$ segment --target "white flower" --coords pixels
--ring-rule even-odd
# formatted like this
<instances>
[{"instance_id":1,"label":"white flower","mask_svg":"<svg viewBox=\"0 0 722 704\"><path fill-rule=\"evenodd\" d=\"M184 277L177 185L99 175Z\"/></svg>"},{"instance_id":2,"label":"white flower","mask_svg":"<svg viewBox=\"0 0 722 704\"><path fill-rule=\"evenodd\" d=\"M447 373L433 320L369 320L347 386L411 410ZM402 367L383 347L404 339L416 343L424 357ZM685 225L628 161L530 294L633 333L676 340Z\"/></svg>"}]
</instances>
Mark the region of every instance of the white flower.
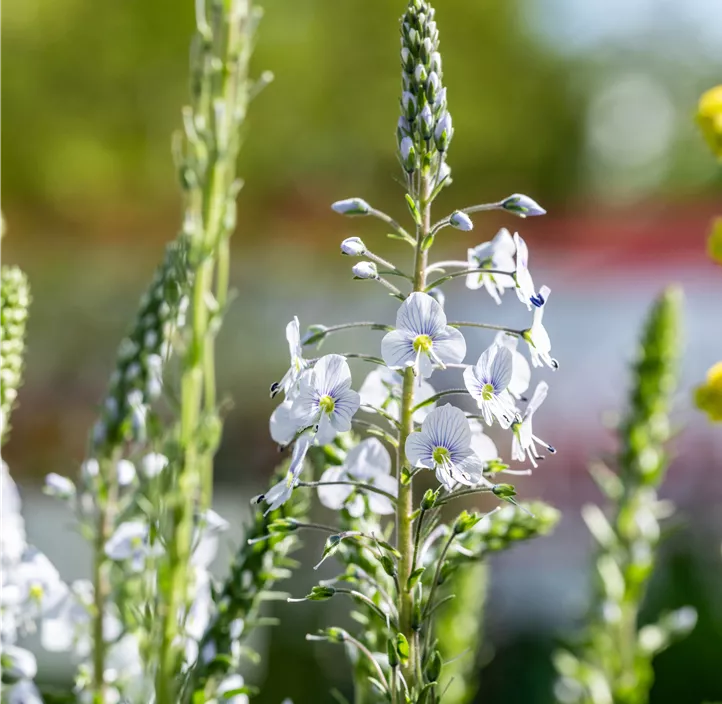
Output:
<instances>
[{"instance_id":1,"label":"white flower","mask_svg":"<svg viewBox=\"0 0 722 704\"><path fill-rule=\"evenodd\" d=\"M155 452L149 452L141 459L141 466L144 476L151 478L156 476L168 466L169 462L168 458L163 454Z\"/></svg>"},{"instance_id":2,"label":"white flower","mask_svg":"<svg viewBox=\"0 0 722 704\"><path fill-rule=\"evenodd\" d=\"M545 364L553 369L558 369L558 361L550 356L551 346L551 341L542 321L545 306L540 306L535 309L531 328L523 332L523 337L528 344L533 366L539 367ZM551 291L548 286L542 286L540 290L540 296L547 302Z\"/></svg>"},{"instance_id":3,"label":"white flower","mask_svg":"<svg viewBox=\"0 0 722 704\"><path fill-rule=\"evenodd\" d=\"M229 693L239 690L244 686L244 682L243 677L239 674L233 674L224 678L218 686L217 691L221 701L225 704L248 704L249 700L245 694L230 695Z\"/></svg>"},{"instance_id":4,"label":"white flower","mask_svg":"<svg viewBox=\"0 0 722 704\"><path fill-rule=\"evenodd\" d=\"M523 218L530 216L538 216L546 214L546 210L541 207L538 203L526 195L520 194L513 194L502 201L501 206L502 208Z\"/></svg>"},{"instance_id":5,"label":"white flower","mask_svg":"<svg viewBox=\"0 0 722 704\"><path fill-rule=\"evenodd\" d=\"M272 413L269 423L270 435L275 442L282 446L288 445L294 438L298 429L298 424L292 419L291 412L293 405L293 400L286 399Z\"/></svg>"},{"instance_id":6,"label":"white flower","mask_svg":"<svg viewBox=\"0 0 722 704\"><path fill-rule=\"evenodd\" d=\"M509 349L512 354L512 376L508 388L512 396L518 400L522 398L523 394L528 390L531 379L531 370L528 362L524 356L517 350L519 338L514 335L509 335L501 330L495 337L494 344L500 345Z\"/></svg>"},{"instance_id":7,"label":"white flower","mask_svg":"<svg viewBox=\"0 0 722 704\"><path fill-rule=\"evenodd\" d=\"M132 571L138 572L143 569L146 557L149 553L149 527L147 523L138 520L123 522L106 543L105 551L109 558L115 561L129 561Z\"/></svg>"},{"instance_id":8,"label":"white flower","mask_svg":"<svg viewBox=\"0 0 722 704\"><path fill-rule=\"evenodd\" d=\"M271 395L275 396L281 388L287 398L293 398L297 390L298 382L301 375L308 365L307 361L303 357L303 347L301 343L300 332L300 325L298 317L295 315L293 320L289 322L286 328L286 337L288 344L292 364L280 382L274 383L271 387Z\"/></svg>"},{"instance_id":9,"label":"white flower","mask_svg":"<svg viewBox=\"0 0 722 704\"><path fill-rule=\"evenodd\" d=\"M464 371L464 381L467 389L471 395L477 402L486 423L491 426L495 416L503 428L509 428L516 414L514 403L508 389L512 376L512 354L510 350L497 344L492 344L488 349L484 351L474 367L467 367Z\"/></svg>"},{"instance_id":10,"label":"white flower","mask_svg":"<svg viewBox=\"0 0 722 704\"><path fill-rule=\"evenodd\" d=\"M407 459L413 467L424 467L435 470L437 479L448 489L452 489L456 482L472 486L478 483L482 477L483 465L481 460L471 448L471 432L467 418L460 409L447 404L434 410L423 423L421 431L412 433L406 440L405 450Z\"/></svg>"},{"instance_id":11,"label":"white flower","mask_svg":"<svg viewBox=\"0 0 722 704\"><path fill-rule=\"evenodd\" d=\"M545 299L541 293L537 294L528 267L528 248L524 240L520 237L518 233L514 233L514 242L516 246L516 259L515 272L516 290L519 300L527 306L528 310L532 310L532 306L541 307L544 303Z\"/></svg>"},{"instance_id":12,"label":"white flower","mask_svg":"<svg viewBox=\"0 0 722 704\"><path fill-rule=\"evenodd\" d=\"M43 615L51 610L67 597L68 587L61 579L57 569L45 555L35 548L31 547L24 552L21 560L14 568L11 576L13 584L17 586L19 602L23 604L23 618L32 619Z\"/></svg>"},{"instance_id":13,"label":"white flower","mask_svg":"<svg viewBox=\"0 0 722 704\"><path fill-rule=\"evenodd\" d=\"M538 384L521 420L513 423L512 428L514 433L512 441L512 459L523 462L528 457L535 469L537 465L536 461L544 456L539 454L536 445L538 443L545 447L551 453L557 452L553 447L533 434L532 423L533 416L545 399L548 391L548 385L543 381Z\"/></svg>"},{"instance_id":14,"label":"white flower","mask_svg":"<svg viewBox=\"0 0 722 704\"><path fill-rule=\"evenodd\" d=\"M351 389L351 373L345 358L336 354L330 354L319 359L315 366L301 378L298 394L291 409L291 416L299 428L317 426L316 437L317 442L322 445L330 443L338 432L345 432L351 430L351 421L360 404L359 394Z\"/></svg>"},{"instance_id":15,"label":"white flower","mask_svg":"<svg viewBox=\"0 0 722 704\"><path fill-rule=\"evenodd\" d=\"M352 271L355 277L362 279L376 279L379 277L377 267L373 262L368 262L364 261L356 264L352 267Z\"/></svg>"},{"instance_id":16,"label":"white flower","mask_svg":"<svg viewBox=\"0 0 722 704\"><path fill-rule=\"evenodd\" d=\"M370 212L371 208L365 201L359 198L351 198L343 200L337 201L332 204L331 208L337 213L350 216L357 215L366 215Z\"/></svg>"},{"instance_id":17,"label":"white flower","mask_svg":"<svg viewBox=\"0 0 722 704\"><path fill-rule=\"evenodd\" d=\"M489 436L484 433L483 425L477 419L467 419L471 432L471 449L483 463L487 463L500 457L494 441Z\"/></svg>"},{"instance_id":18,"label":"white flower","mask_svg":"<svg viewBox=\"0 0 722 704\"><path fill-rule=\"evenodd\" d=\"M358 237L348 237L341 244L341 252L346 255L351 256L361 256L366 252L366 248L362 240Z\"/></svg>"},{"instance_id":19,"label":"white flower","mask_svg":"<svg viewBox=\"0 0 722 704\"><path fill-rule=\"evenodd\" d=\"M89 481L93 479L98 476L100 471L99 464L98 460L94 458L90 458L81 464L81 475L85 481Z\"/></svg>"},{"instance_id":20,"label":"white flower","mask_svg":"<svg viewBox=\"0 0 722 704\"><path fill-rule=\"evenodd\" d=\"M473 229L473 223L470 217L466 213L457 210L452 213L449 219L449 224L453 227L462 231L469 231Z\"/></svg>"},{"instance_id":21,"label":"white flower","mask_svg":"<svg viewBox=\"0 0 722 704\"><path fill-rule=\"evenodd\" d=\"M37 673L37 663L34 655L27 649L17 646L9 644L3 644L2 653L3 675L7 676L13 680L17 679L32 680Z\"/></svg>"},{"instance_id":22,"label":"white flower","mask_svg":"<svg viewBox=\"0 0 722 704\"><path fill-rule=\"evenodd\" d=\"M350 450L343 465L331 467L324 472L320 478L320 482L357 481L367 483L395 496L397 492L397 481L391 474L391 457L382 443L377 438L367 438ZM363 499L354 486L342 485L318 486L319 501L326 507L338 511L345 506L352 516L359 517L363 514L365 507ZM385 516L394 512L394 505L389 498L374 492L368 492L367 496L370 512ZM355 491L357 492L351 502L346 502Z\"/></svg>"},{"instance_id":23,"label":"white flower","mask_svg":"<svg viewBox=\"0 0 722 704\"><path fill-rule=\"evenodd\" d=\"M130 485L134 480L136 476L136 470L134 464L128 460L122 459L116 463L116 468L118 483L121 487Z\"/></svg>"},{"instance_id":24,"label":"white flower","mask_svg":"<svg viewBox=\"0 0 722 704\"><path fill-rule=\"evenodd\" d=\"M466 345L463 335L456 329L447 325L447 318L440 304L426 293L414 292L401 305L397 314L396 329L386 334L382 341L382 357L389 368L400 368L413 367L416 375L427 379L432 374L434 363L443 368L448 363L460 363L466 354Z\"/></svg>"},{"instance_id":25,"label":"white flower","mask_svg":"<svg viewBox=\"0 0 722 704\"><path fill-rule=\"evenodd\" d=\"M64 499L68 499L74 496L76 491L74 483L68 478L55 473L50 473L45 477L44 492L48 495Z\"/></svg>"},{"instance_id":26,"label":"white flower","mask_svg":"<svg viewBox=\"0 0 722 704\"><path fill-rule=\"evenodd\" d=\"M367 375L359 391L361 404L384 410L396 420L400 420L400 406L403 378L400 374L386 367L379 366ZM436 391L430 383L421 379L418 384L414 384L413 404L417 405L435 395ZM414 412L413 417L414 421L421 423L434 408L436 404L429 404Z\"/></svg>"},{"instance_id":27,"label":"white flower","mask_svg":"<svg viewBox=\"0 0 722 704\"><path fill-rule=\"evenodd\" d=\"M10 687L7 691L7 704L44 704L38 689L32 681L26 680L21 680Z\"/></svg>"},{"instance_id":28,"label":"white flower","mask_svg":"<svg viewBox=\"0 0 722 704\"><path fill-rule=\"evenodd\" d=\"M21 513L21 503L20 496L15 483L11 477L6 463L2 462L0 469L0 559L3 565L16 563L21 557L26 545L25 525Z\"/></svg>"},{"instance_id":29,"label":"white flower","mask_svg":"<svg viewBox=\"0 0 722 704\"><path fill-rule=\"evenodd\" d=\"M288 472L285 478L270 488L266 494L255 498L254 502L259 503L263 501L267 502L269 506L264 515L276 510L290 498L295 487L297 485L300 474L303 469L305 458L313 439L310 433L304 433L297 440L294 447L291 461Z\"/></svg>"},{"instance_id":30,"label":"white flower","mask_svg":"<svg viewBox=\"0 0 722 704\"><path fill-rule=\"evenodd\" d=\"M507 229L502 228L491 241L485 242L474 248L468 250L468 265L470 269L488 269L498 271L507 271L511 273L515 272L515 254L516 248L513 238ZM484 287L497 304L501 304L501 296L507 288L514 288L516 284L512 276L488 274L482 271L468 274L466 278L466 284L467 288L474 290Z\"/></svg>"}]
</instances>

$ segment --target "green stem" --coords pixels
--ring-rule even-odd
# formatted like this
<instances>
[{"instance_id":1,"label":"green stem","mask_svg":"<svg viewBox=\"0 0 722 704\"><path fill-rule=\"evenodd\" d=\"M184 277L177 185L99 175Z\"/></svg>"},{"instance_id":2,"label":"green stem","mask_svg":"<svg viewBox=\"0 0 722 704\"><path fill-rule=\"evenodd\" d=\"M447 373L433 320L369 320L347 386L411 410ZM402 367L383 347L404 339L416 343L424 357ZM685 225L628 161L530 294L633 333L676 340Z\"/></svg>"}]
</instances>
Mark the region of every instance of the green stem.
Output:
<instances>
[{"instance_id":1,"label":"green stem","mask_svg":"<svg viewBox=\"0 0 722 704\"><path fill-rule=\"evenodd\" d=\"M405 451L405 442L414 429L413 412L413 396L415 380L412 368L407 368L404 373L401 403L399 443L397 463L398 489L397 520L397 548L401 554L399 565L399 580L402 587L399 594L399 608L400 632L406 637L410 651L408 661L403 667L403 675L409 689L413 691L416 686L416 641L413 626L414 597L413 590L407 590L408 579L413 569L414 539L412 514L414 510L413 497L413 480L404 481L404 468L409 469ZM422 243L430 231L430 206L431 184L429 174L425 173L421 175L419 206L421 214L421 224L417 227L413 287L413 292L422 292L426 284L427 251L422 248Z\"/></svg>"},{"instance_id":2,"label":"green stem","mask_svg":"<svg viewBox=\"0 0 722 704\"><path fill-rule=\"evenodd\" d=\"M354 481L337 480L339 481L323 481L299 482L297 486L300 487L310 487L315 488L317 487L343 485L350 486L367 491L381 495L389 499L395 503L397 498L392 494L370 484Z\"/></svg>"},{"instance_id":3,"label":"green stem","mask_svg":"<svg viewBox=\"0 0 722 704\"><path fill-rule=\"evenodd\" d=\"M110 536L113 524L117 498L116 461L113 457L99 460L97 519L94 548L93 578L94 596L93 619L92 624L93 654L92 698L93 704L104 704L106 697L104 673L105 669L106 646L104 631L104 619L106 603L110 595L111 587L108 572L110 566L105 553L105 546Z\"/></svg>"},{"instance_id":4,"label":"green stem","mask_svg":"<svg viewBox=\"0 0 722 704\"><path fill-rule=\"evenodd\" d=\"M468 321L454 321L448 323L449 326L456 327L473 327L506 332L507 333L519 337L523 337L524 331L517 330L498 325Z\"/></svg>"},{"instance_id":5,"label":"green stem","mask_svg":"<svg viewBox=\"0 0 722 704\"><path fill-rule=\"evenodd\" d=\"M471 274L505 275L511 277L515 277L515 272L480 268L473 269L466 269L450 273L436 279L426 286L425 291L429 291L449 280Z\"/></svg>"}]
</instances>

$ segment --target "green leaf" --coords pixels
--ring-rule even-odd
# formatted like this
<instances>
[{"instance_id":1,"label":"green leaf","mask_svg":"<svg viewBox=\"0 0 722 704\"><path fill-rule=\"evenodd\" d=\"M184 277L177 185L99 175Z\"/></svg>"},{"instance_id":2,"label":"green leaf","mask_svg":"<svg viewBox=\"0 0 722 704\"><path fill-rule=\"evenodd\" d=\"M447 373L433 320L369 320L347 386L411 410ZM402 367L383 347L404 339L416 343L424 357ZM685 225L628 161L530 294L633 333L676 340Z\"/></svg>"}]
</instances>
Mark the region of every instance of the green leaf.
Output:
<instances>
[{"instance_id":1,"label":"green leaf","mask_svg":"<svg viewBox=\"0 0 722 704\"><path fill-rule=\"evenodd\" d=\"M407 591L411 591L413 588L419 581L421 577L425 570L425 567L418 567L410 574L407 580L407 586L406 584Z\"/></svg>"},{"instance_id":2,"label":"green leaf","mask_svg":"<svg viewBox=\"0 0 722 704\"><path fill-rule=\"evenodd\" d=\"M412 197L412 196L407 193L405 197L410 212L417 226L421 226L422 221L421 214L416 203Z\"/></svg>"}]
</instances>

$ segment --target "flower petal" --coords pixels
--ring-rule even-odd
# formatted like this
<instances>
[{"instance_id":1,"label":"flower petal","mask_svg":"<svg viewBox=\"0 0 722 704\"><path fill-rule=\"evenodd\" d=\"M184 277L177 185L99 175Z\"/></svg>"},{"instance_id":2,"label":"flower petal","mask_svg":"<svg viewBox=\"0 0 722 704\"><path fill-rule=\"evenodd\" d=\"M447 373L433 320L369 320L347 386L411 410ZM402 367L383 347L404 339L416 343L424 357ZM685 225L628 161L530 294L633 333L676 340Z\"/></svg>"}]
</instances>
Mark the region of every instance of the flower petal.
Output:
<instances>
[{"instance_id":1,"label":"flower petal","mask_svg":"<svg viewBox=\"0 0 722 704\"><path fill-rule=\"evenodd\" d=\"M466 354L466 342L464 336L458 329L447 326L433 338L433 351L444 364L457 364L463 361Z\"/></svg>"},{"instance_id":2,"label":"flower petal","mask_svg":"<svg viewBox=\"0 0 722 704\"><path fill-rule=\"evenodd\" d=\"M414 432L409 435L405 444L405 453L408 461L412 467L421 467L432 468L434 464L432 455L434 447L430 441L428 435L423 432Z\"/></svg>"},{"instance_id":3,"label":"flower petal","mask_svg":"<svg viewBox=\"0 0 722 704\"><path fill-rule=\"evenodd\" d=\"M428 294L420 292L414 292L409 295L401 305L397 313L396 328L410 333L414 336L425 334L432 337L446 326L447 318L440 304Z\"/></svg>"},{"instance_id":4,"label":"flower petal","mask_svg":"<svg viewBox=\"0 0 722 704\"><path fill-rule=\"evenodd\" d=\"M391 469L391 458L386 448L379 439L373 437L364 440L355 447L349 451L344 465L348 473L355 478L361 480L368 480L378 476L390 475Z\"/></svg>"},{"instance_id":5,"label":"flower petal","mask_svg":"<svg viewBox=\"0 0 722 704\"><path fill-rule=\"evenodd\" d=\"M413 339L408 332L400 330L395 330L386 334L382 340L381 347L382 358L389 368L404 368L412 365L415 361L415 353L413 347Z\"/></svg>"},{"instance_id":6,"label":"flower petal","mask_svg":"<svg viewBox=\"0 0 722 704\"><path fill-rule=\"evenodd\" d=\"M353 417L360 407L360 398L358 392L351 390L346 390L336 397L334 410L330 416L331 425L339 432L348 432L351 428L351 422Z\"/></svg>"},{"instance_id":7,"label":"flower petal","mask_svg":"<svg viewBox=\"0 0 722 704\"><path fill-rule=\"evenodd\" d=\"M313 383L319 395L329 395L333 397L339 392L348 389L351 384L351 374L349 366L346 360L343 356L336 354L330 354L320 358L316 363L313 369Z\"/></svg>"},{"instance_id":8,"label":"flower petal","mask_svg":"<svg viewBox=\"0 0 722 704\"><path fill-rule=\"evenodd\" d=\"M449 404L437 408L427 417L422 427L422 432L427 438L432 447L444 447L450 452L452 461L455 453L467 453L470 445L471 433L468 422L463 411Z\"/></svg>"},{"instance_id":9,"label":"flower petal","mask_svg":"<svg viewBox=\"0 0 722 704\"><path fill-rule=\"evenodd\" d=\"M293 420L291 410L293 405L292 401L286 400L277 407L272 413L269 424L270 434L273 440L280 445L288 445L294 438L299 426L297 422Z\"/></svg>"},{"instance_id":10,"label":"flower petal","mask_svg":"<svg viewBox=\"0 0 722 704\"><path fill-rule=\"evenodd\" d=\"M318 496L321 503L327 508L334 510L338 510L342 509L346 501L353 491L353 487L348 485L334 485L330 486L318 486ZM338 481L346 479L345 467L337 466L333 466L324 471L320 478L320 483Z\"/></svg>"}]
</instances>

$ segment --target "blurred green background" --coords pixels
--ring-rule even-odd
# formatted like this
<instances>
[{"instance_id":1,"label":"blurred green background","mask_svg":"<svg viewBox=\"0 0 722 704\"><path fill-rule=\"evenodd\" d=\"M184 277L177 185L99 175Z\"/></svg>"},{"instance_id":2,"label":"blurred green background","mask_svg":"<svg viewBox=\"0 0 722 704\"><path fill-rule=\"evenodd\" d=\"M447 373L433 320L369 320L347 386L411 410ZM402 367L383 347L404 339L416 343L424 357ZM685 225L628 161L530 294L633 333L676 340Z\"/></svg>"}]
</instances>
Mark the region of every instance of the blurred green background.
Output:
<instances>
[{"instance_id":1,"label":"blurred green background","mask_svg":"<svg viewBox=\"0 0 722 704\"><path fill-rule=\"evenodd\" d=\"M580 502L598 499L585 474L585 462L611 445L601 415L623 403L627 364L639 322L654 293L672 278L686 284L688 341L679 406L680 437L667 491L683 509L650 597L650 613L693 602L703 615L695 635L660 658L652 704L684 704L721 699L722 610L720 436L689 408L687 390L720 355L719 311L722 277L703 257L707 221L719 206L722 180L692 121L697 97L719 79L722 64L722 5L712 0L438 0L445 78L456 131L450 155L455 184L439 198L439 212L524 191L542 203L551 215L531 222L490 215L471 233L439 244L441 256L462 257L466 248L492 236L498 226L518 227L530 244L536 277L556 289L548 323L561 364L538 430L561 450L524 489L561 507L566 517L555 535L495 560L487 635L496 656L482 671L484 702L537 704L552 701L549 649L583 615L590 544L577 517ZM166 241L174 236L180 220L180 202L169 146L187 91L187 48L193 25L192 0L5 0L2 9L2 206L10 232L3 242L3 261L19 263L29 274L33 290L27 375L5 457L27 494L36 541L53 556L57 515L31 490L49 470L72 475L83 456L86 434L112 365L113 354ZM353 315L393 316L393 305L353 282L336 246L344 236L359 234L390 258L405 254L371 222L339 220L327 204L355 194L402 218L405 210L397 177L394 131L398 112L399 80L397 24L402 0L267 0L254 60L255 71L272 70L277 80L252 104L240 169L247 183L239 198L239 229L233 240L236 301L221 339L222 385L235 402L217 467L232 520L246 512L247 497L265 482L277 455L265 429L271 406L265 390L286 365L283 326L297 312L303 322L340 322ZM284 676L269 678L260 702L322 702L329 686L349 687L342 652L310 647L302 637L326 617L305 606L282 609L287 625L271 634L269 667ZM481 306L491 317L500 313L458 285L453 306ZM373 350L377 340L352 336L345 346L363 341ZM80 557L64 571L86 570Z\"/></svg>"}]
</instances>

